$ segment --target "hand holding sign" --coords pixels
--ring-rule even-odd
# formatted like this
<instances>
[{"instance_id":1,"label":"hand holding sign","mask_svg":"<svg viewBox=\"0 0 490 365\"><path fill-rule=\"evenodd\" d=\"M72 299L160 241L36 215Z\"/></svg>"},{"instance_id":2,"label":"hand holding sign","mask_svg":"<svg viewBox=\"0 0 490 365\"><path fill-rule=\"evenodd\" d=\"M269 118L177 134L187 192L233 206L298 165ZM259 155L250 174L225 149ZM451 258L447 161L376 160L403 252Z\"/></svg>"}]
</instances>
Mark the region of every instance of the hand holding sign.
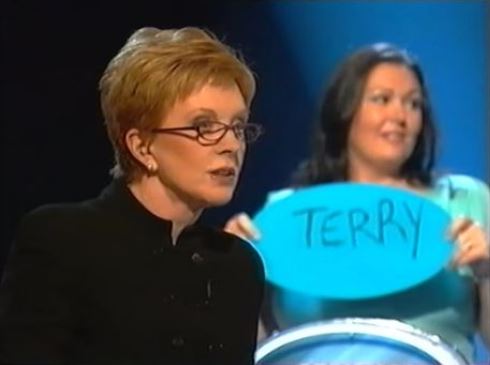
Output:
<instances>
[{"instance_id":1,"label":"hand holding sign","mask_svg":"<svg viewBox=\"0 0 490 365\"><path fill-rule=\"evenodd\" d=\"M454 246L444 237L451 218L444 210L427 199L403 190L375 185L345 183L323 185L301 190L266 207L256 215L254 221L263 236L256 246L265 259L268 278L271 282L289 289L317 296L351 299L379 296L403 290L427 280L438 272L450 259Z\"/></svg>"}]
</instances>

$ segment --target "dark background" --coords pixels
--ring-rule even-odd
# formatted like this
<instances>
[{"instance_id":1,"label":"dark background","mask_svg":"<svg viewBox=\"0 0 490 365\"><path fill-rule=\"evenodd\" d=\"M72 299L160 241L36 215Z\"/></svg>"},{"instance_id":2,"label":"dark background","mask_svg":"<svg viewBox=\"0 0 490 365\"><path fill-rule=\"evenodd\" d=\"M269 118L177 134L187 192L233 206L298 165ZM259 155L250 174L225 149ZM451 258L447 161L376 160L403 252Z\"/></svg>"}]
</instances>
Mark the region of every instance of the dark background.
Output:
<instances>
[{"instance_id":1,"label":"dark background","mask_svg":"<svg viewBox=\"0 0 490 365\"><path fill-rule=\"evenodd\" d=\"M27 211L41 204L85 199L96 195L110 180L108 172L112 164L112 153L103 124L97 87L98 81L106 65L134 30L149 25L164 28L180 27L190 25L204 27L214 32L227 43L242 50L247 61L258 75L264 69L271 66L266 63L259 65L252 59L268 57L275 61L274 68L288 73L292 71L279 47L261 46L264 32L269 35L275 31L267 22L261 23L259 18L253 20L256 33L247 32L248 44L260 45L254 51L241 42L239 34L230 32L229 15L237 6L256 6L244 3L171 1L157 2L141 1L133 4L111 1L90 6L82 3L62 2L32 2L12 1L4 4L2 15L2 136L4 184L1 255L0 268L3 263L18 220ZM260 204L267 187L260 183L267 171L254 161L280 148L281 135L274 139L264 139L250 148L244 175L248 175L249 194L245 199L240 188L233 203L228 207L206 213L203 219L213 224L222 224L227 217L239 210L255 210ZM281 80L277 80L275 95L272 99L278 106L288 99L287 88L281 87ZM286 184L289 166L277 167L273 175L280 180L279 186ZM278 134L292 133L294 128L288 127ZM281 111L278 107L274 119L281 119ZM288 87L294 86L294 78L288 78ZM266 121L255 116L254 120L267 125ZM254 112L262 106L254 105ZM253 164L256 171L249 172Z\"/></svg>"}]
</instances>

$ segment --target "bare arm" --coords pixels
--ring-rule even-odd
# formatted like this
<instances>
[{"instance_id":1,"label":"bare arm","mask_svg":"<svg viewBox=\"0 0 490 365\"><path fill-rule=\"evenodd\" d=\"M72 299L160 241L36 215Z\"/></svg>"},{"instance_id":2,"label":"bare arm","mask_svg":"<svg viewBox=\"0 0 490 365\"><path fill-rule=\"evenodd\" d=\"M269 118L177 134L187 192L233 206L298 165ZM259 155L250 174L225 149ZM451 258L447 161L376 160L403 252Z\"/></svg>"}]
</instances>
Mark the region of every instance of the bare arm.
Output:
<instances>
[{"instance_id":1,"label":"bare arm","mask_svg":"<svg viewBox=\"0 0 490 365\"><path fill-rule=\"evenodd\" d=\"M466 218L456 220L451 227L451 234L456 240L458 245L458 249L454 259L454 264L457 266L467 265L471 267L477 281L478 309L478 321L477 326L486 345L490 348L490 191L488 187L484 182L474 179L465 179L468 193L464 202L465 208L469 209L469 213Z\"/></svg>"}]
</instances>

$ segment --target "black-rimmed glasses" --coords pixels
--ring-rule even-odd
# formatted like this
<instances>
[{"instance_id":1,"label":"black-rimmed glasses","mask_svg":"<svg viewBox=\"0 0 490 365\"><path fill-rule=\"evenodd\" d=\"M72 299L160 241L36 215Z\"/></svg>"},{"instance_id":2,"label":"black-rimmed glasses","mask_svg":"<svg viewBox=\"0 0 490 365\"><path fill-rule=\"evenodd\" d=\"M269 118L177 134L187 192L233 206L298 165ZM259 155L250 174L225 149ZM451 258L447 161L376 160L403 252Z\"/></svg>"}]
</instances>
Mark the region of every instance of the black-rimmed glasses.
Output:
<instances>
[{"instance_id":1,"label":"black-rimmed glasses","mask_svg":"<svg viewBox=\"0 0 490 365\"><path fill-rule=\"evenodd\" d=\"M213 145L219 143L224 137L229 130L233 131L234 135L238 140L248 144L257 140L263 133L263 128L260 124L238 122L233 124L227 124L217 121L203 121L193 126L169 128L155 128L150 131L153 133L165 133L178 135L196 140L199 143L203 145ZM185 132L194 132L192 135Z\"/></svg>"}]
</instances>

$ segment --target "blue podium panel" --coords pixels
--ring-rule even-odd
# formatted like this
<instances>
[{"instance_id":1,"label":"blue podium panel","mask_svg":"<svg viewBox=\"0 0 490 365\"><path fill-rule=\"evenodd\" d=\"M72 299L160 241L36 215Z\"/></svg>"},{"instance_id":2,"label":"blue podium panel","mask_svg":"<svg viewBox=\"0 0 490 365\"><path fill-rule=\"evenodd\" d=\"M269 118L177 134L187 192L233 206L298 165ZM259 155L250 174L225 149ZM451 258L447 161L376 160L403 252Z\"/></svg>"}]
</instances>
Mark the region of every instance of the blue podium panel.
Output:
<instances>
[{"instance_id":1,"label":"blue podium panel","mask_svg":"<svg viewBox=\"0 0 490 365\"><path fill-rule=\"evenodd\" d=\"M451 260L454 244L445 237L450 223L450 216L441 208L422 196L404 190L375 185L347 183L336 184L327 184L299 190L285 198L267 205L254 218L254 222L261 232L262 239L255 245L265 260L268 280L279 286L311 295L329 298L350 299L374 297L401 291L425 281L440 271Z\"/></svg>"}]
</instances>

